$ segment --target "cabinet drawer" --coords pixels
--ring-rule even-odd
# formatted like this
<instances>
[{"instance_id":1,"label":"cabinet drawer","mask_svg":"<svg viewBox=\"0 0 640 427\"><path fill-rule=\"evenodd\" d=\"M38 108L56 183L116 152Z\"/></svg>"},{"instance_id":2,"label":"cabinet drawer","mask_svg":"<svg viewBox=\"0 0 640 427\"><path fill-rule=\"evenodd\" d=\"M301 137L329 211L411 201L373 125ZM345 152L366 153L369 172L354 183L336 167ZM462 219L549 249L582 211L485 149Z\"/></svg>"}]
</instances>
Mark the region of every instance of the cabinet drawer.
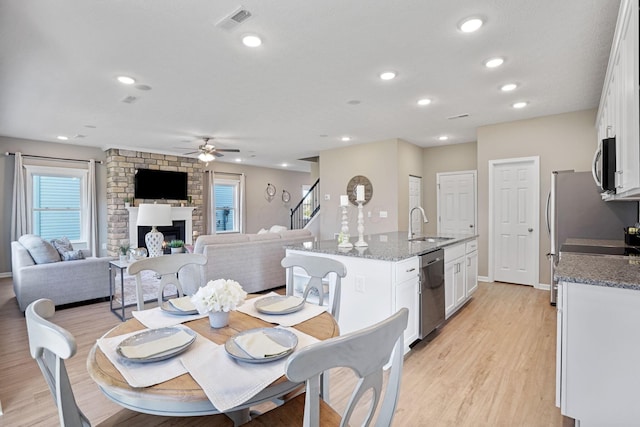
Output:
<instances>
[{"instance_id":1,"label":"cabinet drawer","mask_svg":"<svg viewBox=\"0 0 640 427\"><path fill-rule=\"evenodd\" d=\"M406 260L400 261L396 263L396 283L400 283L418 276L419 274L419 262L418 257L413 257Z\"/></svg>"},{"instance_id":2,"label":"cabinet drawer","mask_svg":"<svg viewBox=\"0 0 640 427\"><path fill-rule=\"evenodd\" d=\"M465 255L465 243L460 243L455 245L449 246L444 247L445 254L445 263Z\"/></svg>"},{"instance_id":3,"label":"cabinet drawer","mask_svg":"<svg viewBox=\"0 0 640 427\"><path fill-rule=\"evenodd\" d=\"M477 250L477 240L473 240L466 243L466 252L467 254Z\"/></svg>"}]
</instances>

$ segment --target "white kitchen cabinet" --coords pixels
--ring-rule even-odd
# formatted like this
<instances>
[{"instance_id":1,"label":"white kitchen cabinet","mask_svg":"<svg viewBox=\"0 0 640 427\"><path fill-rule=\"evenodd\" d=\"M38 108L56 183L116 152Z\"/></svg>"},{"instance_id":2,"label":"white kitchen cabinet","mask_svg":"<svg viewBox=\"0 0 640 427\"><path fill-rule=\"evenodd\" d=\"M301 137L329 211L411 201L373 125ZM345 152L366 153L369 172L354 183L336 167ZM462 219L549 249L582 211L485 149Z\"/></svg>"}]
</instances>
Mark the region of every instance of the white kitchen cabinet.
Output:
<instances>
[{"instance_id":1,"label":"white kitchen cabinet","mask_svg":"<svg viewBox=\"0 0 640 427\"><path fill-rule=\"evenodd\" d=\"M340 261L346 266L347 274L341 281L342 285L342 291L340 301L340 316L338 322L341 334L352 332L369 326L390 316L402 307L407 307L409 311L409 321L404 334L405 346L405 352L409 351L409 345L419 338L419 258L415 256L396 262L373 259L312 252L290 249L286 250L287 255L294 255L326 257ZM294 272L294 287L300 288L304 279L304 274ZM329 279L329 293L332 301L334 286Z\"/></svg>"},{"instance_id":2,"label":"white kitchen cabinet","mask_svg":"<svg viewBox=\"0 0 640 427\"><path fill-rule=\"evenodd\" d=\"M596 122L599 142L604 138L616 136L616 171L615 175L616 195L603 195L607 200L626 199L640 199L640 129L639 125L640 105L639 87L640 82L638 61L639 37L639 4L638 0L622 0L619 14Z\"/></svg>"},{"instance_id":3,"label":"white kitchen cabinet","mask_svg":"<svg viewBox=\"0 0 640 427\"><path fill-rule=\"evenodd\" d=\"M637 402L637 391L640 380L640 365L637 360L640 350L638 327L640 323L640 291L572 282L560 282L558 304L558 335L556 385L556 403L560 408L562 414L577 419L582 427L611 425L640 425L640 406Z\"/></svg>"},{"instance_id":4,"label":"white kitchen cabinet","mask_svg":"<svg viewBox=\"0 0 640 427\"><path fill-rule=\"evenodd\" d=\"M466 271L465 276L465 293L467 298L471 297L478 287L478 263L477 240L474 240L466 244L465 264Z\"/></svg>"},{"instance_id":5,"label":"white kitchen cabinet","mask_svg":"<svg viewBox=\"0 0 640 427\"><path fill-rule=\"evenodd\" d=\"M445 317L448 318L464 305L475 291L477 287L477 238L469 241L445 247Z\"/></svg>"},{"instance_id":6,"label":"white kitchen cabinet","mask_svg":"<svg viewBox=\"0 0 640 427\"><path fill-rule=\"evenodd\" d=\"M394 312L406 306L409 311L408 325L404 332L405 353L408 348L408 346L419 338L420 305L419 296L420 287L419 278L419 261L417 256L410 259L396 263L395 267L396 271L396 278L404 279L396 283L395 288L395 299Z\"/></svg>"}]
</instances>

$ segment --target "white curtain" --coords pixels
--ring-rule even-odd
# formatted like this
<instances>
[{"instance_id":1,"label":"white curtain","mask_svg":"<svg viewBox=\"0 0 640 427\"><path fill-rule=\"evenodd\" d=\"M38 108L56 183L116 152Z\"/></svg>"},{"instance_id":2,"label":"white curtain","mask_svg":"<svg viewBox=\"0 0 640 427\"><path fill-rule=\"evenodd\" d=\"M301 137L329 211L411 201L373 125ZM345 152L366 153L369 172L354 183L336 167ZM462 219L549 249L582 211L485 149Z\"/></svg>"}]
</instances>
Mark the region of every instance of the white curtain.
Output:
<instances>
[{"instance_id":1,"label":"white curtain","mask_svg":"<svg viewBox=\"0 0 640 427\"><path fill-rule=\"evenodd\" d=\"M88 235L88 249L91 249L92 256L97 257L99 256L98 249L98 225L97 214L96 175L95 160L91 158L88 163L87 192L86 196L88 205L87 213Z\"/></svg>"},{"instance_id":2,"label":"white curtain","mask_svg":"<svg viewBox=\"0 0 640 427\"><path fill-rule=\"evenodd\" d=\"M12 207L11 224L11 241L14 241L23 235L29 233L29 218L27 214L27 206L25 182L25 178L23 166L22 154L16 151L15 158Z\"/></svg>"},{"instance_id":3,"label":"white curtain","mask_svg":"<svg viewBox=\"0 0 640 427\"><path fill-rule=\"evenodd\" d=\"M243 172L240 176L239 187L239 215L240 219L239 224L239 230L241 234L245 232L246 224L246 220L245 209L246 205L245 186L245 175Z\"/></svg>"}]
</instances>

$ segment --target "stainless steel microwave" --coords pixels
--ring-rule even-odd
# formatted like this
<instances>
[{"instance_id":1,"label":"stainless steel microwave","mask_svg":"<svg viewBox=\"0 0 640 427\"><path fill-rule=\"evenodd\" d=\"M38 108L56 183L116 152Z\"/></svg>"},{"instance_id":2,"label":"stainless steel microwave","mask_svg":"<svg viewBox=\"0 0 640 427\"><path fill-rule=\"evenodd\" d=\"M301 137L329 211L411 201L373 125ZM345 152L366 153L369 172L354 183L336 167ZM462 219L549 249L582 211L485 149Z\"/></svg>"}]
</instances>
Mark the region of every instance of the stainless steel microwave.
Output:
<instances>
[{"instance_id":1,"label":"stainless steel microwave","mask_svg":"<svg viewBox=\"0 0 640 427\"><path fill-rule=\"evenodd\" d=\"M601 192L614 193L616 192L615 174L616 170L616 138L614 137L603 139L599 144L598 149L595 154L592 167L592 173L597 186Z\"/></svg>"}]
</instances>

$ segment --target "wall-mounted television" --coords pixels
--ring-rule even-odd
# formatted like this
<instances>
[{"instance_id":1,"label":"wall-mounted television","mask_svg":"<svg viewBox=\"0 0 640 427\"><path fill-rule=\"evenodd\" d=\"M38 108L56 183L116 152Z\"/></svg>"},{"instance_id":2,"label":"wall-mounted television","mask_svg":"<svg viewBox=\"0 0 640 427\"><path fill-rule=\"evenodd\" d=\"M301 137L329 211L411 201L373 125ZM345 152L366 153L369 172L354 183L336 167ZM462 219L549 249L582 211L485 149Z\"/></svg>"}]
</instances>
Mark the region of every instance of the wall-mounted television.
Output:
<instances>
[{"instance_id":1,"label":"wall-mounted television","mask_svg":"<svg viewBox=\"0 0 640 427\"><path fill-rule=\"evenodd\" d=\"M134 197L137 199L159 199L182 200L187 200L187 188L188 174L184 172L167 171L148 169L138 169L135 174L135 188Z\"/></svg>"}]
</instances>

